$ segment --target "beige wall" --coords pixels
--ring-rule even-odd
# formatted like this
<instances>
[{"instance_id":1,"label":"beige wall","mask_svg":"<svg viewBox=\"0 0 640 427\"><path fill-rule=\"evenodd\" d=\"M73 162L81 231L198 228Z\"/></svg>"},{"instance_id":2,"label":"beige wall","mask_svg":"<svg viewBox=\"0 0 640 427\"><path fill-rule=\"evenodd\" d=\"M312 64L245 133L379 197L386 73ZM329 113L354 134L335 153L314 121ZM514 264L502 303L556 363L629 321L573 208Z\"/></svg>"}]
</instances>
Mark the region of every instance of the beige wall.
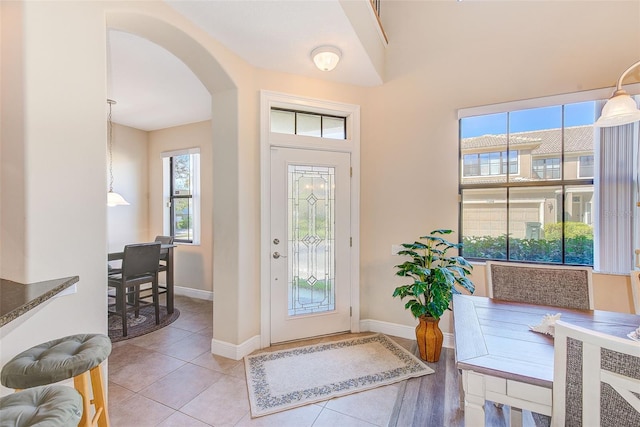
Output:
<instances>
[{"instance_id":1,"label":"beige wall","mask_svg":"<svg viewBox=\"0 0 640 427\"><path fill-rule=\"evenodd\" d=\"M2 142L1 146L2 191L1 200L2 212L0 277L28 283L78 274L77 293L52 300L38 310L0 328L0 365L25 348L50 339L74 333L105 332L107 323L105 262L107 250L106 225L106 87L104 11L95 2L2 2L2 44L1 48L2 78Z\"/></svg>"},{"instance_id":2,"label":"beige wall","mask_svg":"<svg viewBox=\"0 0 640 427\"><path fill-rule=\"evenodd\" d=\"M148 237L151 241L158 235L163 234L163 214L167 209L163 204L163 181L162 152L188 148L200 148L200 169L201 201L200 214L201 218L200 245L179 244L175 251L175 266L174 279L177 286L212 292L213 287L212 270L212 194L213 177L212 162L212 126L210 121L196 123L149 132L149 208Z\"/></svg>"},{"instance_id":3,"label":"beige wall","mask_svg":"<svg viewBox=\"0 0 640 427\"><path fill-rule=\"evenodd\" d=\"M131 205L124 206L107 207L107 227L109 252L121 251L126 244L144 242L149 241L150 232L149 221L149 177L148 166L149 162L148 133L144 131L113 123L113 174L114 178L113 187L114 192L120 193ZM109 180L108 169L107 170L107 180ZM116 104L113 108L118 108Z\"/></svg>"}]
</instances>

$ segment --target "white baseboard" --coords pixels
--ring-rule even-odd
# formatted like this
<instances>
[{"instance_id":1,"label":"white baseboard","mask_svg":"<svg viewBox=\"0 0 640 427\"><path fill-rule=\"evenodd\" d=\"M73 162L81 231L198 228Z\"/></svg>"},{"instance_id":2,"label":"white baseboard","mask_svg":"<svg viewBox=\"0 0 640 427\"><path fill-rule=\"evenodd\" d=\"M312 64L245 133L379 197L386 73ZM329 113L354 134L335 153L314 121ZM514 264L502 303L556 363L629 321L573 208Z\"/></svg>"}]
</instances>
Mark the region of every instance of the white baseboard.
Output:
<instances>
[{"instance_id":1,"label":"white baseboard","mask_svg":"<svg viewBox=\"0 0 640 427\"><path fill-rule=\"evenodd\" d=\"M415 327L370 319L365 319L360 321L360 327L361 331L379 332L388 335L395 336L407 339L411 339L415 340ZM454 347L454 336L450 333L443 333L443 347L452 348Z\"/></svg>"},{"instance_id":2,"label":"white baseboard","mask_svg":"<svg viewBox=\"0 0 640 427\"><path fill-rule=\"evenodd\" d=\"M235 360L239 360L252 352L261 348L261 340L259 335L257 335L238 345L222 341L212 339L211 344L211 351L213 354L228 358ZM415 339L415 327L370 319L360 320L360 332L376 332L408 339ZM454 336L450 333L443 333L443 346L447 348L454 348Z\"/></svg>"},{"instance_id":3,"label":"white baseboard","mask_svg":"<svg viewBox=\"0 0 640 427\"><path fill-rule=\"evenodd\" d=\"M261 343L259 334L238 345L233 344L226 342L212 339L211 346L211 351L213 354L228 358L235 360L239 360L254 351L261 348L260 345Z\"/></svg>"},{"instance_id":4,"label":"white baseboard","mask_svg":"<svg viewBox=\"0 0 640 427\"><path fill-rule=\"evenodd\" d=\"M177 295L186 296L192 298L213 301L213 292L196 289L185 287L178 286L174 286L174 294Z\"/></svg>"}]
</instances>

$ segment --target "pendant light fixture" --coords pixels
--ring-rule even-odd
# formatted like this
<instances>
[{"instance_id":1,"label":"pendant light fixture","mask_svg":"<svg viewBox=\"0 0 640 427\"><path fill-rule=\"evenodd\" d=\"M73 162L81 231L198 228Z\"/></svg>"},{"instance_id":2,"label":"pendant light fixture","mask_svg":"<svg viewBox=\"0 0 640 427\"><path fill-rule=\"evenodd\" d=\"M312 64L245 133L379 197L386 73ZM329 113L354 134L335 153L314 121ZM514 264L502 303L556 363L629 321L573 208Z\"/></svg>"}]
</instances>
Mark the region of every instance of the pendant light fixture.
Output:
<instances>
[{"instance_id":1,"label":"pendant light fixture","mask_svg":"<svg viewBox=\"0 0 640 427\"><path fill-rule=\"evenodd\" d=\"M594 126L599 127L608 127L624 125L640 120L640 111L637 106L636 103L626 91L622 89L622 84L625 77L634 69L640 66L640 60L626 69L617 81L616 90L610 99L608 100L603 108L601 117L595 122Z\"/></svg>"},{"instance_id":2,"label":"pendant light fixture","mask_svg":"<svg viewBox=\"0 0 640 427\"><path fill-rule=\"evenodd\" d=\"M112 147L113 143L112 118L112 105L116 104L116 101L107 98L107 102L109 106L108 123L109 164L109 173L110 177L109 186L109 190L107 194L107 206L111 207L115 206L126 205L130 205L120 194L113 191L113 183L114 179L113 174L113 158Z\"/></svg>"}]
</instances>

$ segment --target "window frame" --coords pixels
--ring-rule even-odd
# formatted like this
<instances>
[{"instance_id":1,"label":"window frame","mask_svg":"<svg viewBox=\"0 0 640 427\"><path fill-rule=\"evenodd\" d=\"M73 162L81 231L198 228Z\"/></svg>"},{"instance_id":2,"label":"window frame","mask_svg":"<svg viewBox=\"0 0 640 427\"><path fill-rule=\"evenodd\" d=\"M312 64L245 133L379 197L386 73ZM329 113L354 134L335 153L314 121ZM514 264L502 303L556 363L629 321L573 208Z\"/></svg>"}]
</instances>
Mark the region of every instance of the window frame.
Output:
<instances>
[{"instance_id":1,"label":"window frame","mask_svg":"<svg viewBox=\"0 0 640 427\"><path fill-rule=\"evenodd\" d=\"M605 87L607 88L596 89L514 101L458 109L458 120L469 117L483 115L488 115L522 110L593 101L598 101L600 109L615 91L615 87ZM594 226L594 271L600 271L603 262L598 245L601 238L597 217L604 215L596 206L593 210L594 217L591 222ZM463 207L462 190L459 188L459 242L463 243ZM640 95L640 83L624 84L625 91L634 98ZM604 129L597 133L594 142L594 162L598 162L597 143ZM595 201L599 192L598 178L594 176L593 190ZM579 181L589 177L582 177L578 168L576 175ZM635 223L636 231L640 226L640 218L636 218ZM636 186L640 186L640 172L637 173ZM462 181L462 171L458 170L459 185ZM539 183L522 183L521 186L532 185L539 185ZM594 163L594 174L597 175L598 166ZM635 237L636 245L640 240L640 234ZM483 262L488 259L475 258L476 261ZM460 151L460 141L461 133L458 137L458 147ZM462 168L462 162L459 162L458 168ZM636 123L635 128L637 133L638 124ZM563 157L562 165L566 165ZM494 186L501 187L501 183ZM557 184L559 181L551 181ZM568 181L571 185L574 182ZM563 247L563 257L565 256ZM473 261L473 258L468 258Z\"/></svg>"},{"instance_id":2,"label":"window frame","mask_svg":"<svg viewBox=\"0 0 640 427\"><path fill-rule=\"evenodd\" d=\"M511 236L510 227L511 223L510 216L510 200L517 201L509 196L511 189L531 187L541 188L548 187L561 187L562 203L558 204L560 218L565 218L567 203L567 194L572 193L566 189L577 186L591 186L595 190L595 181L593 177L585 178L565 179L566 164L565 159L565 148L563 143L559 159L560 171L560 178L553 178L533 179L529 181L511 180L510 177L517 177L517 174L507 174L507 179L490 183L480 182L471 182L463 183L463 178L469 178L462 175L462 169L458 174L459 196L459 242L463 243L464 233L464 191L476 189L506 189L506 236ZM507 240L504 259L471 257L464 254L464 246L461 254L470 260L477 261L497 260L504 261L542 263L542 261L531 261L511 258L511 250L508 238ZM463 167L462 127L461 123L463 119L467 117L487 115L497 112L459 116L459 135L458 139L459 161L459 167ZM510 113L538 107L524 105L519 108L514 108L507 111L498 111L507 114L506 119L507 153L511 152L509 125ZM562 259L553 265L576 265L566 262L566 250L565 227L563 226L561 231L562 237L560 242L561 246L560 251ZM564 106L579 102L600 102L597 98L588 100L555 104L561 106L562 116L560 132L562 132L562 139L564 142ZM534 169L534 160L540 160L532 158L531 163L532 179L535 174ZM518 153L518 165L522 161ZM486 175L490 177L497 177L501 175ZM554 106L553 104L539 107ZM600 108L604 102L602 100ZM588 265L593 266L593 262ZM566 223L563 219L562 224Z\"/></svg>"},{"instance_id":3,"label":"window frame","mask_svg":"<svg viewBox=\"0 0 640 427\"><path fill-rule=\"evenodd\" d=\"M275 111L293 113L294 117L294 126L293 133L282 133L284 135L307 136L315 138L325 138L338 141L344 141L348 140L347 129L348 131L347 122L347 117L333 114L329 114L301 109L300 110L280 107L271 107L270 111ZM298 116L312 116L320 118L320 128L319 126L320 135L307 135L298 132ZM332 138L324 136L324 118L335 119L341 119L343 123L343 138ZM272 133L280 133L272 130L269 131Z\"/></svg>"},{"instance_id":4,"label":"window frame","mask_svg":"<svg viewBox=\"0 0 640 427\"><path fill-rule=\"evenodd\" d=\"M173 236L175 244L196 245L200 245L200 201L201 197L200 188L200 148L190 148L190 149L171 151L162 153L163 167L163 205L163 234ZM190 199L192 211L192 234L191 239L183 239L175 237L174 220L174 212L173 205L175 199ZM189 195L175 195L174 190L173 167L174 157L188 155L191 157L190 162L190 175L191 191Z\"/></svg>"},{"instance_id":5,"label":"window frame","mask_svg":"<svg viewBox=\"0 0 640 427\"><path fill-rule=\"evenodd\" d=\"M577 163L578 161L577 170L577 176L580 178L589 178L589 177L593 178L595 175L595 154L591 154L593 155L579 155L578 158ZM590 157L591 159L591 168L592 172L591 175L583 175L582 172L583 158L587 158L585 157Z\"/></svg>"}]
</instances>

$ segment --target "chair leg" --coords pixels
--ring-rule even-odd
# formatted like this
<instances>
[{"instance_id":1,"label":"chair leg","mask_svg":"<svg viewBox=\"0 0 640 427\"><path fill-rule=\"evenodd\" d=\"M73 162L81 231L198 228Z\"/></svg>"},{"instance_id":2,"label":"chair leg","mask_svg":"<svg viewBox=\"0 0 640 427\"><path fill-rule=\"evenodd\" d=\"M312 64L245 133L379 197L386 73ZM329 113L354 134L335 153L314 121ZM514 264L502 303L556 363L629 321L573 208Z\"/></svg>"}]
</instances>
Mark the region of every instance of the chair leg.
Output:
<instances>
[{"instance_id":1,"label":"chair leg","mask_svg":"<svg viewBox=\"0 0 640 427\"><path fill-rule=\"evenodd\" d=\"M135 317L138 318L139 316L139 307L140 295L141 289L139 285L132 288L133 290L133 301L135 308Z\"/></svg>"},{"instance_id":2,"label":"chair leg","mask_svg":"<svg viewBox=\"0 0 640 427\"><path fill-rule=\"evenodd\" d=\"M159 298L158 279L158 275L156 274L154 282L152 284L152 290L154 303L156 322L157 326L160 322L160 315Z\"/></svg>"},{"instance_id":3,"label":"chair leg","mask_svg":"<svg viewBox=\"0 0 640 427\"><path fill-rule=\"evenodd\" d=\"M126 288L123 284L123 286L119 287L116 292L116 296L119 302L120 306L120 313L122 318L123 330L123 337L127 337L127 309L126 292Z\"/></svg>"}]
</instances>

